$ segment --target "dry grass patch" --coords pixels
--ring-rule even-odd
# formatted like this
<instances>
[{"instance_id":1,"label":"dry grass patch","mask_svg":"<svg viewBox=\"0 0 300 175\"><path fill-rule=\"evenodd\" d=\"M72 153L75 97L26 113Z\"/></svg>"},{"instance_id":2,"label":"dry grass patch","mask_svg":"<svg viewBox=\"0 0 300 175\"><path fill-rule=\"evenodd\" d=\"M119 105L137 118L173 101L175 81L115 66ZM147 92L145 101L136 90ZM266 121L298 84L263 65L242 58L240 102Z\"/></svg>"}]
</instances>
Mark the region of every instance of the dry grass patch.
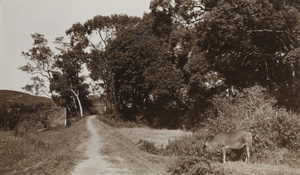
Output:
<instances>
[{"instance_id":1,"label":"dry grass patch","mask_svg":"<svg viewBox=\"0 0 300 175\"><path fill-rule=\"evenodd\" d=\"M242 161L232 162L228 161L230 162L226 162L226 164L220 163L213 163L211 167L215 167L215 169L221 170L224 174L237 175L259 174L264 174L281 175L285 174L294 175L299 175L300 173L300 169L292 168L285 165L273 165L261 163L256 163L246 164Z\"/></svg>"},{"instance_id":2,"label":"dry grass patch","mask_svg":"<svg viewBox=\"0 0 300 175\"><path fill-rule=\"evenodd\" d=\"M98 128L99 128L98 132L100 136L104 143L102 149L100 150L102 155L107 156L106 160L113 164L117 167L122 169L126 175L127 174L137 175L148 174L159 175L170 174L167 172L169 164L172 160L172 158L163 156L159 156L147 153L142 151L138 149L134 141L128 138L126 134L123 129L117 129L106 124L100 121L96 123ZM141 128L132 128L132 135L135 130Z\"/></svg>"},{"instance_id":3,"label":"dry grass patch","mask_svg":"<svg viewBox=\"0 0 300 175\"><path fill-rule=\"evenodd\" d=\"M65 128L61 128L44 132L40 132L32 131L25 133L21 136L16 135L16 137L13 132L0 132L0 174L8 174L12 175L23 174L70 174L74 167L77 160L83 159L82 150L78 150L77 148L85 139L89 134L86 130L86 119L82 119L72 126Z\"/></svg>"},{"instance_id":4,"label":"dry grass patch","mask_svg":"<svg viewBox=\"0 0 300 175\"><path fill-rule=\"evenodd\" d=\"M141 140L152 142L153 142L156 147L158 148L165 147L168 143L177 139L183 136L193 135L192 134L192 132L188 132L180 130L172 130L160 129L162 130L156 129L152 129L144 127L142 128L119 128L118 131L123 135L136 144Z\"/></svg>"}]
</instances>

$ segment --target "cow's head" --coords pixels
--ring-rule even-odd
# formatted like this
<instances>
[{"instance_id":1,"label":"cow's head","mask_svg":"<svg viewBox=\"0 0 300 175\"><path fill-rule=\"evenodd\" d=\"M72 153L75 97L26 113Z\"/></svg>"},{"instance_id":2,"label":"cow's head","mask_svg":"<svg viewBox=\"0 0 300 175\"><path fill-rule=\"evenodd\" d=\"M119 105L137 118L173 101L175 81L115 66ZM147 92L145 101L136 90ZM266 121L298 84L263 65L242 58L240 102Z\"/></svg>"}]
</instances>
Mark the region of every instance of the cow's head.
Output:
<instances>
[{"instance_id":1,"label":"cow's head","mask_svg":"<svg viewBox=\"0 0 300 175\"><path fill-rule=\"evenodd\" d=\"M205 152L212 152L216 149L208 142L210 141L206 141L203 145L202 147Z\"/></svg>"}]
</instances>

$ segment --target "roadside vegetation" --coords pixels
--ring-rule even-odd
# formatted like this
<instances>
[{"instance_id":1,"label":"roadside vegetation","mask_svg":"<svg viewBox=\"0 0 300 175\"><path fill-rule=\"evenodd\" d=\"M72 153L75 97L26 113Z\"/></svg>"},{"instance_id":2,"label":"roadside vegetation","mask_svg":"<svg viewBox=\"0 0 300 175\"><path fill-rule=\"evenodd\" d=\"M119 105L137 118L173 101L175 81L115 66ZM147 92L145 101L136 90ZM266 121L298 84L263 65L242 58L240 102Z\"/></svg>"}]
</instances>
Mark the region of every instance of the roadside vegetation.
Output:
<instances>
[{"instance_id":1,"label":"roadside vegetation","mask_svg":"<svg viewBox=\"0 0 300 175\"><path fill-rule=\"evenodd\" d=\"M221 98L217 95L211 100L215 107L211 116L200 126L194 129L193 134L180 137L163 147L157 147L153 141L145 140L140 144L139 148L144 151L157 155L172 156L177 156L177 161L169 167L171 174L204 174L208 173L217 174L245 174L262 171L274 174L295 174L299 173L299 169L289 171L289 168L298 168L300 165L299 155L300 145L300 120L298 115L291 111L286 111L285 109L276 107L276 101L272 96L267 94L265 89L259 86L255 86L251 88L245 88L243 92L237 94L229 99ZM275 166L279 166L284 165L282 170L264 170L263 168L258 171L254 168L244 172L241 169L235 168L233 164L229 169L215 162L221 162L221 155L216 153L214 154L204 152L202 145L209 139L220 132L232 131L230 130L249 130L253 135L253 148L251 152L251 163L255 166L258 164L267 164ZM245 158L245 149L238 151L230 151L228 154L228 161L243 161Z\"/></svg>"},{"instance_id":2,"label":"roadside vegetation","mask_svg":"<svg viewBox=\"0 0 300 175\"><path fill-rule=\"evenodd\" d=\"M38 129L43 128L48 126L49 124L45 116L40 115L41 112L47 109L50 109L54 106L51 104L47 104L43 103L37 104L25 105L22 103L12 103L10 104L4 105L0 107L0 130L8 131L15 130L20 130L16 132L21 132L22 129L24 133L25 131L31 129Z\"/></svg>"},{"instance_id":3,"label":"roadside vegetation","mask_svg":"<svg viewBox=\"0 0 300 175\"><path fill-rule=\"evenodd\" d=\"M87 138L89 134L86 130L86 118L80 121L69 127L57 128L52 128L52 130L44 132L39 132L32 130L22 133L15 131L0 132L0 174L18 175L25 174L59 174L64 175L72 172L77 160L84 159L82 151L77 148Z\"/></svg>"}]
</instances>

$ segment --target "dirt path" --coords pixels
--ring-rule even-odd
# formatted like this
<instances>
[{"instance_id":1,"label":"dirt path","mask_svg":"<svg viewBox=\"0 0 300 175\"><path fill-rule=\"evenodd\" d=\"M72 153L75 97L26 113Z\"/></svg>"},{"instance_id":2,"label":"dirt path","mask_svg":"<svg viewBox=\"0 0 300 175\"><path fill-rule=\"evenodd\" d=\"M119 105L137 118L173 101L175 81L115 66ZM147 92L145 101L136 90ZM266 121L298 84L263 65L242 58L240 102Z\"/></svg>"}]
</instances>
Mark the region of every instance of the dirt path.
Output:
<instances>
[{"instance_id":1,"label":"dirt path","mask_svg":"<svg viewBox=\"0 0 300 175\"><path fill-rule=\"evenodd\" d=\"M76 166L72 174L73 175L95 175L102 174L107 175L124 174L127 172L117 167L113 167L113 164L109 163L106 159L107 159L107 156L105 156L101 155L100 150L104 144L99 135L97 131L98 131L97 127L95 126L95 122L100 122L96 119L94 118L97 116L89 116L87 120L87 128L91 135L88 141L85 143L86 149L85 155L88 158L77 165Z\"/></svg>"}]
</instances>

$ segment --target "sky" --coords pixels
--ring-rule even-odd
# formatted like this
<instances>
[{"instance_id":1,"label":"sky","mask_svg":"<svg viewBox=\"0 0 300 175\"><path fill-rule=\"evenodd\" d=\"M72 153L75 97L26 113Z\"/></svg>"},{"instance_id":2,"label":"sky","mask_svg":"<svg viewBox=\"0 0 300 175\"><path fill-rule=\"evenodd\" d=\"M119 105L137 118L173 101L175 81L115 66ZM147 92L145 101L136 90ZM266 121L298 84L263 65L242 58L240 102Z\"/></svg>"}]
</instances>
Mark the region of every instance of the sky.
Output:
<instances>
[{"instance_id":1,"label":"sky","mask_svg":"<svg viewBox=\"0 0 300 175\"><path fill-rule=\"evenodd\" d=\"M145 12L150 12L149 7L151 0L0 0L0 90L10 90L23 91L22 87L31 82L28 74L19 70L18 68L26 64L26 60L21 54L22 51L28 51L32 46L33 41L30 35L36 33L44 34L50 46L56 37L65 36L65 31L77 22L83 23L97 15L126 14L130 16L137 16L142 17Z\"/></svg>"}]
</instances>

